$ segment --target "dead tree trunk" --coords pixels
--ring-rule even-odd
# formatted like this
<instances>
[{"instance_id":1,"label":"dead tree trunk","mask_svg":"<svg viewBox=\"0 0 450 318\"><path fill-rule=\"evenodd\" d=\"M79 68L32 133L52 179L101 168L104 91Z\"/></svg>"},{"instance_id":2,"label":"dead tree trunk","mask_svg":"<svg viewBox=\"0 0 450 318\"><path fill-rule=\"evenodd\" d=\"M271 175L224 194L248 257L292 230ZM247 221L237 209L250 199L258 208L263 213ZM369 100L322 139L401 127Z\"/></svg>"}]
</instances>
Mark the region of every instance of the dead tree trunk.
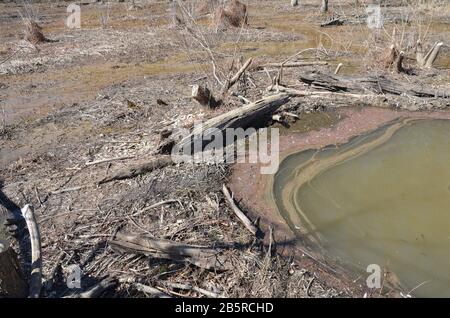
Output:
<instances>
[{"instance_id":1,"label":"dead tree trunk","mask_svg":"<svg viewBox=\"0 0 450 318\"><path fill-rule=\"evenodd\" d=\"M255 102L233 110L210 119L201 125L202 126L195 127L191 133L183 138L175 146L177 147L177 151L184 151L187 149L191 149L191 154L199 151L203 151L204 147L212 140L214 139L214 134L218 132L225 134L225 130L228 128L241 128L245 129L249 127L258 127L258 125L265 123L278 108L290 100L290 95L282 93L267 97ZM200 150L195 147L198 144L202 145Z\"/></svg>"},{"instance_id":2,"label":"dead tree trunk","mask_svg":"<svg viewBox=\"0 0 450 318\"><path fill-rule=\"evenodd\" d=\"M17 255L14 250L10 247L8 243L4 241L0 241L0 298L6 297L9 298L24 298L28 296L28 286L23 274L18 260Z\"/></svg>"},{"instance_id":3,"label":"dead tree trunk","mask_svg":"<svg viewBox=\"0 0 450 318\"><path fill-rule=\"evenodd\" d=\"M317 72L313 72L300 77L300 81L309 85L314 88L335 92L343 92L357 94L361 94L363 93L401 95L403 94L412 96L425 98L440 97L449 97L449 93L430 90L414 84L396 81L391 80L384 76L350 77L324 74Z\"/></svg>"},{"instance_id":4,"label":"dead tree trunk","mask_svg":"<svg viewBox=\"0 0 450 318\"><path fill-rule=\"evenodd\" d=\"M321 11L324 12L328 12L328 0L322 0Z\"/></svg>"}]
</instances>

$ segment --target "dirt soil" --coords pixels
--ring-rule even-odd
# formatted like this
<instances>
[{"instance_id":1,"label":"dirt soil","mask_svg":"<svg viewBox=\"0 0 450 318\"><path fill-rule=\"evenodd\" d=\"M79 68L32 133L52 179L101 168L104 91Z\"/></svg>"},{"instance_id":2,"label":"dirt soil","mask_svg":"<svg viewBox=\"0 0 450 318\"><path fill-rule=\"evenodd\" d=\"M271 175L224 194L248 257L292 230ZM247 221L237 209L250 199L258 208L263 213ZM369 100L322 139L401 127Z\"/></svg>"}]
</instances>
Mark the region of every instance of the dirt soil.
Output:
<instances>
[{"instance_id":1,"label":"dirt soil","mask_svg":"<svg viewBox=\"0 0 450 318\"><path fill-rule=\"evenodd\" d=\"M168 166L134 178L99 185L97 181L121 168L152 157L164 130L191 127L195 120L208 118L241 105L241 100L234 95L218 110L205 109L190 98L192 84L207 84L218 92L209 56L184 27L174 21L169 1L136 1L137 7L131 10L128 2L101 3L85 1L81 6L81 29L70 29L65 26L67 2L34 3L35 16L47 38L55 41L33 45L23 40L22 7L13 2L0 3L0 221L14 214L27 203L33 204L41 232L44 280L43 297L68 296L80 290L67 288L65 280L73 264L82 268L81 290L86 289L107 276L114 278L118 283L102 296L115 297L141 297L152 296L137 290L136 283L152 286L174 297L203 297L213 295L227 297L360 297L366 292L360 283L336 273L328 267L297 251L286 252L279 236L271 242L267 224L263 241L249 233L236 217L225 200L221 190L229 181L232 168L225 164L183 164ZM254 65L282 61L303 49L313 49L293 61L314 60L327 61L328 65L285 69L282 84L299 88L298 74L314 70L332 73L339 63L344 63L342 73L348 75L384 72L371 56L389 46L384 34L373 35L361 22L321 28L319 24L338 15L354 20L364 12L364 7L354 6L354 0L332 1L329 14L320 14L317 1L307 0L294 9L288 1L247 0L249 25L244 28L231 28L218 32L208 27L208 16L199 16L198 24L217 58L219 76L236 70L235 60L255 57ZM221 272L203 269L181 262L120 253L112 249L108 242L119 229L190 244L225 248L234 265L234 269ZM414 34L428 26L427 49L436 41L448 42L450 35L450 13L446 4L420 8L424 17L432 16L427 24L405 23L404 47L415 44ZM447 42L432 69L418 69L410 59L405 62L412 72L405 74L390 74L393 78L448 92L450 87L450 62ZM335 108L349 106L376 106L370 101L347 99L294 98L282 108L299 116L334 113ZM253 101L261 98L277 73L277 67L251 71L233 90ZM448 109L449 101L416 99L402 96L381 106L417 111L436 108ZM26 238L18 225L15 235L22 260L28 269L29 250L21 244ZM291 126L303 134L319 128L307 117ZM205 293L195 289L174 288L173 283L189 284L210 292ZM389 17L396 17L403 7L386 7ZM257 206L245 205L245 211L258 217ZM138 214L142 209L163 201L167 202ZM111 158L116 160L95 164L88 163ZM395 28L396 21L386 25ZM384 33L392 34L388 26ZM6 236L3 227L0 236Z\"/></svg>"}]
</instances>

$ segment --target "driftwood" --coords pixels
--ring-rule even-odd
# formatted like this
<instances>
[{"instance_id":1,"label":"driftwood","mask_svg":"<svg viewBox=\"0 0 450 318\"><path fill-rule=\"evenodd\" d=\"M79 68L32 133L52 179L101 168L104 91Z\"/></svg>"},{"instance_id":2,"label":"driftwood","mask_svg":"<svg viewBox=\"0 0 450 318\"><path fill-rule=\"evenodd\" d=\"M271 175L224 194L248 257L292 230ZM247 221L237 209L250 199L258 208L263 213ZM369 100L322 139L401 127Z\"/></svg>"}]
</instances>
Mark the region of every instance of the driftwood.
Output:
<instances>
[{"instance_id":1,"label":"driftwood","mask_svg":"<svg viewBox=\"0 0 450 318\"><path fill-rule=\"evenodd\" d=\"M8 242L0 240L0 298L24 298L28 296L28 286L20 266L17 255L14 250L10 247Z\"/></svg>"},{"instance_id":2,"label":"driftwood","mask_svg":"<svg viewBox=\"0 0 450 318\"><path fill-rule=\"evenodd\" d=\"M434 91L413 84L394 81L383 76L351 77L323 74L318 72L314 72L300 76L300 81L309 85L314 88L333 92L359 94L378 94L407 95L424 98L441 97L449 97L450 93Z\"/></svg>"},{"instance_id":3,"label":"driftwood","mask_svg":"<svg viewBox=\"0 0 450 318\"><path fill-rule=\"evenodd\" d=\"M195 100L201 105L205 107L211 108L215 108L221 104L221 100L216 100L211 92L206 86L194 85L192 89L192 92L191 97Z\"/></svg>"},{"instance_id":4,"label":"driftwood","mask_svg":"<svg viewBox=\"0 0 450 318\"><path fill-rule=\"evenodd\" d=\"M211 248L189 245L173 241L161 239L157 239L142 235L137 235L120 232L118 232L110 243L113 248L118 251L144 255L155 258L167 259L177 262L189 263L198 267L210 270L225 270L230 269L231 265L226 256L219 250Z\"/></svg>"},{"instance_id":5,"label":"driftwood","mask_svg":"<svg viewBox=\"0 0 450 318\"><path fill-rule=\"evenodd\" d=\"M173 164L171 157L167 155L164 155L147 161L131 165L123 168L117 171L112 175L106 177L98 182L100 184L106 183L115 180L121 180L135 177L139 175L147 173L160 168Z\"/></svg>"},{"instance_id":6,"label":"driftwood","mask_svg":"<svg viewBox=\"0 0 450 318\"><path fill-rule=\"evenodd\" d=\"M257 127L259 124L264 123L271 118L272 113L276 111L281 106L290 100L290 95L282 93L267 97L260 100L230 111L210 119L200 126L194 128L190 135L185 137L179 142L176 145L180 150L186 147L190 147L194 152L199 151L193 147L195 141L199 139L203 147L207 145L209 139L211 141L211 129L215 128L224 133L226 128L241 128L245 129L249 127Z\"/></svg>"},{"instance_id":7,"label":"driftwood","mask_svg":"<svg viewBox=\"0 0 450 318\"><path fill-rule=\"evenodd\" d=\"M332 18L332 19L327 21L320 24L320 27L337 26L343 25L345 21L342 18L338 17L336 18Z\"/></svg>"},{"instance_id":8,"label":"driftwood","mask_svg":"<svg viewBox=\"0 0 450 318\"><path fill-rule=\"evenodd\" d=\"M26 222L29 233L31 244L31 274L30 279L29 298L39 298L42 286L42 264L41 251L40 234L37 222L34 215L34 210L31 205L27 204L21 210L22 215Z\"/></svg>"},{"instance_id":9,"label":"driftwood","mask_svg":"<svg viewBox=\"0 0 450 318\"><path fill-rule=\"evenodd\" d=\"M250 231L253 235L257 235L258 229L242 211L238 208L233 199L228 189L224 183L222 191L225 197L230 206L235 214L243 224L249 232Z\"/></svg>"},{"instance_id":10,"label":"driftwood","mask_svg":"<svg viewBox=\"0 0 450 318\"><path fill-rule=\"evenodd\" d=\"M87 166L94 165L98 164L111 162L114 161L122 160L131 159L135 158L135 156L121 156L119 157L109 158L97 160L96 161L86 162L85 165Z\"/></svg>"},{"instance_id":11,"label":"driftwood","mask_svg":"<svg viewBox=\"0 0 450 318\"><path fill-rule=\"evenodd\" d=\"M171 298L171 296L170 296L156 288L139 283L134 283L133 285L136 289L137 290L149 295L150 295L154 298Z\"/></svg>"},{"instance_id":12,"label":"driftwood","mask_svg":"<svg viewBox=\"0 0 450 318\"><path fill-rule=\"evenodd\" d=\"M328 63L324 61L312 61L310 62L302 62L282 63L267 63L259 67L262 67L260 68L269 67L277 67L290 68L307 66L322 65L328 65Z\"/></svg>"}]
</instances>

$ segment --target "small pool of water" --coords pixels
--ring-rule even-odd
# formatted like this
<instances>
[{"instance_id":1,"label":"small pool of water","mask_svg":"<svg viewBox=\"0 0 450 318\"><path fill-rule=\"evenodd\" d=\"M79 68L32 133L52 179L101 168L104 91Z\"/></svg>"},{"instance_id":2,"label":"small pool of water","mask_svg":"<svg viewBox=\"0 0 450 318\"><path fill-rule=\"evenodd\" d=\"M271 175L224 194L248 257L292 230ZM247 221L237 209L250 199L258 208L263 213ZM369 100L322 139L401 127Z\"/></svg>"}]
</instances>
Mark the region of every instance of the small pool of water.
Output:
<instances>
[{"instance_id":1,"label":"small pool of water","mask_svg":"<svg viewBox=\"0 0 450 318\"><path fill-rule=\"evenodd\" d=\"M450 297L450 120L431 120L405 120L393 122L370 133L356 138L341 146L331 146L318 150L307 150L288 156L281 164L274 181L273 195L279 211L293 230L304 238L330 260L338 261L354 271L364 273L369 264L378 264L382 269L394 272L404 292L420 297Z\"/></svg>"}]
</instances>

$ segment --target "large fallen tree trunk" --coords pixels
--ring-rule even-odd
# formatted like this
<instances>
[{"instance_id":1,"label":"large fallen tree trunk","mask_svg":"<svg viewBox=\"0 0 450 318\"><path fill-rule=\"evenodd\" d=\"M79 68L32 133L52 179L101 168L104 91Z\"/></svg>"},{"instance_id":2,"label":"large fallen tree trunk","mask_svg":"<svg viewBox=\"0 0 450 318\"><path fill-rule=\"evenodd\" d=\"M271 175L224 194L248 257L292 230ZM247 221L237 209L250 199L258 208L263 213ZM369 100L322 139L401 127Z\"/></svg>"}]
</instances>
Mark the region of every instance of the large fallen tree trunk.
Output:
<instances>
[{"instance_id":1,"label":"large fallen tree trunk","mask_svg":"<svg viewBox=\"0 0 450 318\"><path fill-rule=\"evenodd\" d=\"M227 128L241 128L245 129L249 127L259 127L259 125L264 124L270 119L273 112L274 112L281 106L288 102L291 98L289 94L282 93L267 97L255 102L230 111L210 119L200 126L196 126L189 135L181 139L175 146L179 149L177 150L188 149L194 150L192 153L203 150L210 140L214 139L213 135L218 131L224 134ZM194 144L202 144L201 149L195 149Z\"/></svg>"},{"instance_id":2,"label":"large fallen tree trunk","mask_svg":"<svg viewBox=\"0 0 450 318\"><path fill-rule=\"evenodd\" d=\"M116 251L145 255L151 257L172 260L176 262L184 262L192 264L198 267L210 270L225 270L230 269L231 265L227 257L223 254L221 250L210 248L190 245L163 239L157 239L142 235L136 235L120 232L118 232L110 244Z\"/></svg>"},{"instance_id":3,"label":"large fallen tree trunk","mask_svg":"<svg viewBox=\"0 0 450 318\"><path fill-rule=\"evenodd\" d=\"M434 91L430 89L424 88L422 86L408 83L403 83L398 81L394 81L383 76L351 77L323 74L318 72L315 72L300 76L300 81L309 85L314 88L335 92L343 92L357 94L381 94L404 95L426 98L439 97L448 98L450 94L445 92Z\"/></svg>"},{"instance_id":4,"label":"large fallen tree trunk","mask_svg":"<svg viewBox=\"0 0 450 318\"><path fill-rule=\"evenodd\" d=\"M20 267L17 255L13 249L9 245L6 241L0 240L0 298L24 298L28 296L28 286Z\"/></svg>"}]
</instances>

